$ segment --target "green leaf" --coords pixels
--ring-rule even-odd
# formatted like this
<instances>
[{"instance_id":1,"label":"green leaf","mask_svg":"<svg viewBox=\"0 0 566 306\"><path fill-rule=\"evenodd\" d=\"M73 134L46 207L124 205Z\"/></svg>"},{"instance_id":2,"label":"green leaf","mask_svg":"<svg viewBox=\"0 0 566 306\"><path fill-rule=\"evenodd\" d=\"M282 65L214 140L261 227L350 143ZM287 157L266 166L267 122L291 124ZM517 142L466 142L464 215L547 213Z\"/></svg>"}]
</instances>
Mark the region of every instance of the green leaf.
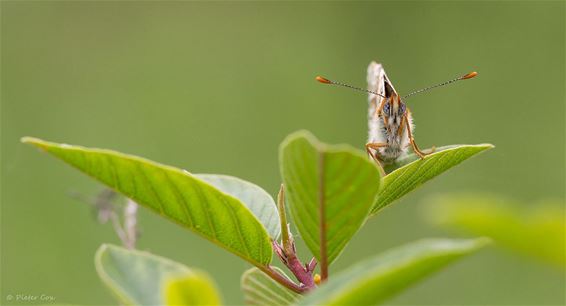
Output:
<instances>
[{"instance_id":1,"label":"green leaf","mask_svg":"<svg viewBox=\"0 0 566 306\"><path fill-rule=\"evenodd\" d=\"M374 305L382 302L443 267L465 255L472 253L485 245L489 240L481 238L470 240L426 239L393 249L356 265L334 276L327 282L299 301L298 305Z\"/></svg>"},{"instance_id":2,"label":"green leaf","mask_svg":"<svg viewBox=\"0 0 566 306\"><path fill-rule=\"evenodd\" d=\"M206 274L192 270L183 265L166 258L154 255L147 252L126 249L118 246L103 244L98 250L95 257L95 267L104 284L109 287L122 303L129 305L163 305L171 292L169 282L173 279L190 279L199 284L200 288L189 288L185 286L183 288L188 290L185 295L193 298L185 301L200 301L201 295L192 295L206 283L208 300L218 300L214 287ZM167 288L167 295L163 292ZM185 304L189 306L198 304Z\"/></svg>"},{"instance_id":3,"label":"green leaf","mask_svg":"<svg viewBox=\"0 0 566 306\"><path fill-rule=\"evenodd\" d=\"M381 189L374 205L371 211L372 216L382 209L429 180L437 176L467 159L485 150L493 148L492 144L480 144L478 145L457 145L438 148L436 152L427 156L423 159L418 158L416 155L412 154L385 168L389 174L384 177Z\"/></svg>"},{"instance_id":4,"label":"green leaf","mask_svg":"<svg viewBox=\"0 0 566 306\"><path fill-rule=\"evenodd\" d=\"M254 184L235 177L225 175L205 174L193 174L198 178L214 186L218 189L238 199L247 206L250 210L259 220L264 226L272 239L278 239L280 232L280 227L278 211L274 200L264 189Z\"/></svg>"},{"instance_id":5,"label":"green leaf","mask_svg":"<svg viewBox=\"0 0 566 306\"><path fill-rule=\"evenodd\" d=\"M167 283L165 288L166 304L178 306L181 305L201 305L205 306L222 305L216 288L213 283L207 275L202 273L194 273L193 275L178 279L172 279Z\"/></svg>"},{"instance_id":6,"label":"green leaf","mask_svg":"<svg viewBox=\"0 0 566 306\"><path fill-rule=\"evenodd\" d=\"M526 206L526 205L498 196L473 194L475 195L457 195L439 196L429 199L425 208L426 217L432 223L451 229L455 229L462 232L491 237L497 244L510 249L533 257L566 269L566 258L564 254L566 247L564 236L566 227L564 202L549 200Z\"/></svg>"},{"instance_id":7,"label":"green leaf","mask_svg":"<svg viewBox=\"0 0 566 306\"><path fill-rule=\"evenodd\" d=\"M331 146L320 143L313 135L305 131L301 131L288 136L280 148L280 165L290 212L303 239L316 258L322 263L321 249L326 248L329 264L336 258L363 223L374 201L379 188L380 178L379 170L373 162L362 152L345 145ZM321 239L321 232L325 228L326 239ZM320 214L322 208L325 214Z\"/></svg>"},{"instance_id":8,"label":"green leaf","mask_svg":"<svg viewBox=\"0 0 566 306\"><path fill-rule=\"evenodd\" d=\"M271 261L272 249L268 234L261 223L239 199L223 192L186 171L160 164L138 157L108 150L88 148L54 143L27 137L21 141L31 144L59 158L135 201L189 229L255 265L266 265Z\"/></svg>"},{"instance_id":9,"label":"green leaf","mask_svg":"<svg viewBox=\"0 0 566 306\"><path fill-rule=\"evenodd\" d=\"M251 268L242 274L241 287L244 294L244 298L247 305L261 306L268 305L279 306L291 305L300 298L300 295L282 286L257 268ZM272 268L288 278L282 270L275 267Z\"/></svg>"}]
</instances>

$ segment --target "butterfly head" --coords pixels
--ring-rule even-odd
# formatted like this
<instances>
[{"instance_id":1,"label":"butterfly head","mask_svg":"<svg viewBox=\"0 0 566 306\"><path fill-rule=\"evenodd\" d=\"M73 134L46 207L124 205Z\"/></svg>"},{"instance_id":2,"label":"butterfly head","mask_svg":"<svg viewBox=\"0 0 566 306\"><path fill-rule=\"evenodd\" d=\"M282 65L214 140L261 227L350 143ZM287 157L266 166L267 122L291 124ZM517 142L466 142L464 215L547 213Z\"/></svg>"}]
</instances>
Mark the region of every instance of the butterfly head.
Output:
<instances>
[{"instance_id":1,"label":"butterfly head","mask_svg":"<svg viewBox=\"0 0 566 306\"><path fill-rule=\"evenodd\" d=\"M383 107L381 111L386 120L390 125L397 126L400 124L407 110L405 103L401 99L398 95L394 94L390 96L392 97L387 98L383 105Z\"/></svg>"}]
</instances>

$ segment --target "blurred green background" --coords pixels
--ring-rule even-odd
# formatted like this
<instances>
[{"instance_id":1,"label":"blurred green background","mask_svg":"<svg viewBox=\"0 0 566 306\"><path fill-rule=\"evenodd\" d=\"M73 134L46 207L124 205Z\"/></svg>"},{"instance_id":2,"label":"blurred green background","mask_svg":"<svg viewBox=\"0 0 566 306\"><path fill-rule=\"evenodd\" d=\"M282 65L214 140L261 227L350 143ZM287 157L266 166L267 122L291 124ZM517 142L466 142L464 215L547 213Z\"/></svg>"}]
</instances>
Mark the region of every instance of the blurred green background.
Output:
<instances>
[{"instance_id":1,"label":"blurred green background","mask_svg":"<svg viewBox=\"0 0 566 306\"><path fill-rule=\"evenodd\" d=\"M92 196L103 188L99 184L75 170L19 142L20 137L30 135L60 142L115 149L197 172L230 174L253 181L275 195L279 184L278 145L289 132L306 128L327 143L348 143L363 149L366 137L366 95L318 84L313 79L318 74L364 87L366 67L372 59L383 63L398 92L405 93L476 69L481 74L475 79L429 92L409 100L417 124L416 139L420 146L491 142L498 147L467 162L430 183L369 221L334 265L332 273L344 268L350 263L395 246L424 237L453 235L426 224L419 212L419 202L429 194L466 191L496 192L529 204L543 198L565 199L565 1L491 2L263 2L70 2L2 1L1 6L1 133L2 154L1 267L2 305L8 294L52 295L58 303L111 304L115 301L100 283L94 269L93 254L102 242L120 243L109 226L97 225L89 208L68 196L72 191ZM556 305L565 303L564 272L493 247L454 265L390 301L391 304L526 305ZM208 242L142 208L140 219L142 234L138 247L211 272L227 304L242 304L238 278L249 265ZM300 253L306 260L308 251L301 247Z\"/></svg>"}]
</instances>

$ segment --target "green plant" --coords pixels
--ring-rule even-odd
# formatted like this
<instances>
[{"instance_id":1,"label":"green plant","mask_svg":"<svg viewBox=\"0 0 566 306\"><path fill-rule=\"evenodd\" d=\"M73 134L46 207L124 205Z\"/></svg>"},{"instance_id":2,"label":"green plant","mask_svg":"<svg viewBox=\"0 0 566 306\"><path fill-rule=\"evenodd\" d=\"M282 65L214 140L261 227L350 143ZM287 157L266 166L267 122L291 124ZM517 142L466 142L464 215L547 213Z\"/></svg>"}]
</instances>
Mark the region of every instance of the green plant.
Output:
<instances>
[{"instance_id":1,"label":"green plant","mask_svg":"<svg viewBox=\"0 0 566 306\"><path fill-rule=\"evenodd\" d=\"M382 178L375 164L361 152L346 145L325 145L307 132L301 131L288 136L280 147L280 165L283 183L276 202L270 195L258 186L234 177L208 174L195 174L138 157L107 150L59 144L28 137L21 139L55 156L129 198L242 258L254 266L243 274L242 287L247 302L254 305L367 304L378 303L458 258L471 253L485 245L486 239L454 240L423 240L389 251L331 276L328 268L344 249L352 237L370 217L420 185L474 155L492 147L488 144L445 147L423 159L410 156L387 168L389 174ZM168 304L183 305L220 304L219 296L209 277L204 273L155 255L116 246L102 245L96 256L96 268L102 280L124 304ZM286 214L286 205L298 231L314 257L307 264L299 261ZM294 277L296 281L270 263L274 252ZM320 265L320 277L314 270Z\"/></svg>"},{"instance_id":2,"label":"green plant","mask_svg":"<svg viewBox=\"0 0 566 306\"><path fill-rule=\"evenodd\" d=\"M565 218L565 209L563 201L548 199L528 206L501 196L481 194L457 194L431 197L425 201L424 212L426 219L433 224L446 228L469 234L490 237L498 245L519 253L527 255L553 265L563 270L566 269L566 244L564 237L566 227Z\"/></svg>"}]
</instances>

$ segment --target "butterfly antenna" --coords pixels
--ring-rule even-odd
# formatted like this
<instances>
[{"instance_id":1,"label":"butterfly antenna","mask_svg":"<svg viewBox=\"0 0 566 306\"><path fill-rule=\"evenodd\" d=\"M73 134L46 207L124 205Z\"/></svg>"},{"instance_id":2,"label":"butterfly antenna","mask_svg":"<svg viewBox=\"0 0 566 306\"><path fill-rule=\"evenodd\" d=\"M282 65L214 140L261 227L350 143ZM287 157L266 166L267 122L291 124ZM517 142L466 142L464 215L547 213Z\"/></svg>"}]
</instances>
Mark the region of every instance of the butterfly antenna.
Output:
<instances>
[{"instance_id":1,"label":"butterfly antenna","mask_svg":"<svg viewBox=\"0 0 566 306\"><path fill-rule=\"evenodd\" d=\"M359 91L360 91L372 94L385 98L384 96L376 92L364 89L347 84L342 83L330 80L320 76L317 76L315 79L319 82L325 84L335 85L345 87Z\"/></svg>"},{"instance_id":2,"label":"butterfly antenna","mask_svg":"<svg viewBox=\"0 0 566 306\"><path fill-rule=\"evenodd\" d=\"M443 86L462 80L470 79L478 75L478 73L474 71L467 74L451 80L438 84L428 87L412 92L404 96L403 99L407 98L413 95L424 92L430 90L434 88Z\"/></svg>"}]
</instances>

